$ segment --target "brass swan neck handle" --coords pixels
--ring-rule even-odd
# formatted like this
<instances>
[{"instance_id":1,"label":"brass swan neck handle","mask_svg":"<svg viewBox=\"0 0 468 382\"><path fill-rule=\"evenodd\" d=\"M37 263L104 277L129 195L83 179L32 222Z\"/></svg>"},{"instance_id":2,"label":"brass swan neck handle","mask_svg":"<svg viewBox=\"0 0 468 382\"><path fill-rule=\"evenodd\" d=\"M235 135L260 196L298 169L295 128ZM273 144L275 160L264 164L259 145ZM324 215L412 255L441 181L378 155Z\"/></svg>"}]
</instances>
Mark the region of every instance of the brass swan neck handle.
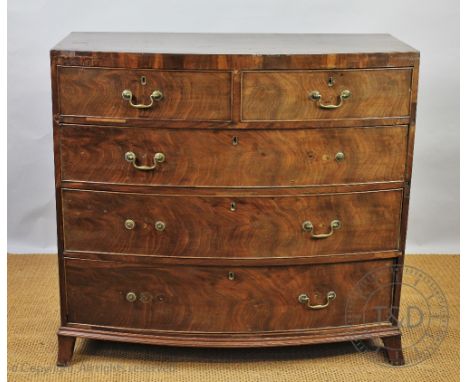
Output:
<instances>
[{"instance_id":1,"label":"brass swan neck handle","mask_svg":"<svg viewBox=\"0 0 468 382\"><path fill-rule=\"evenodd\" d=\"M309 98L317 102L320 108L325 109L335 109L339 108L343 105L344 101L350 98L352 94L350 90L343 90L340 94L339 96L340 100L338 104L334 105L332 104L328 104L326 105L320 102L320 101L322 97L319 91L313 91L309 93Z\"/></svg>"},{"instance_id":2,"label":"brass swan neck handle","mask_svg":"<svg viewBox=\"0 0 468 382\"><path fill-rule=\"evenodd\" d=\"M126 89L122 91L122 98L127 101L128 101L131 107L138 109L148 109L152 107L154 103L154 101L159 101L163 99L164 97L163 93L159 90L154 90L150 96L150 103L148 104L137 104L133 103L133 94L131 90L127 89Z\"/></svg>"}]
</instances>

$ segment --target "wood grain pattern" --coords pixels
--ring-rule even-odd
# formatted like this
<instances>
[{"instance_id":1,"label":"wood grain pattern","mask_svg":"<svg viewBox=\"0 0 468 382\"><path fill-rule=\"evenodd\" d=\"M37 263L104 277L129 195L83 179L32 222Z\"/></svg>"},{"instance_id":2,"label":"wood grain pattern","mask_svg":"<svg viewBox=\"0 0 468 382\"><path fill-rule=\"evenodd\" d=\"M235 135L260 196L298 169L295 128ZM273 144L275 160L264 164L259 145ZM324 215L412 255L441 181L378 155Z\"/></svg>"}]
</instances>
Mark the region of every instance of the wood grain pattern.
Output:
<instances>
[{"instance_id":1,"label":"wood grain pattern","mask_svg":"<svg viewBox=\"0 0 468 382\"><path fill-rule=\"evenodd\" d=\"M244 72L242 80L242 117L243 121L268 120L295 121L323 119L367 118L408 116L410 103L411 69L379 70L311 71ZM340 108L331 110L319 108L318 102L310 99L309 94L313 91L319 91L322 97L320 102L325 105L335 105L339 103L339 94L345 89L350 90L352 94L350 98L344 101ZM329 86L328 82L332 76L335 85Z\"/></svg>"},{"instance_id":2,"label":"wood grain pattern","mask_svg":"<svg viewBox=\"0 0 468 382\"><path fill-rule=\"evenodd\" d=\"M57 72L58 68L57 61L57 57L51 55L51 79L52 103L53 125L53 139L54 161L54 168L55 182L54 186L57 228L57 250L58 256L57 258L58 264L60 303L60 321L63 326L67 322L66 315L66 310L65 291L64 287L65 283L64 278L64 265L62 255L64 251L63 244L63 230L61 190L61 169L60 146L60 133L58 120L56 118L59 109L58 92Z\"/></svg>"},{"instance_id":3,"label":"wood grain pattern","mask_svg":"<svg viewBox=\"0 0 468 382\"><path fill-rule=\"evenodd\" d=\"M373 53L348 53L305 55L273 55L269 56L251 55L205 55L189 54L183 55L175 54L123 53L110 54L103 52L80 52L76 54L72 52L51 50L51 56L57 60L57 65L90 67L144 69L183 70L277 70L344 69L391 68L412 67L419 61L419 52L396 52L387 54Z\"/></svg>"},{"instance_id":4,"label":"wood grain pattern","mask_svg":"<svg viewBox=\"0 0 468 382\"><path fill-rule=\"evenodd\" d=\"M408 137L409 137L407 155L406 178L407 182L405 187L404 200L402 207L402 221L400 234L402 246L403 249L406 247L406 243L409 211L410 189L411 178L412 174L413 158L416 124L417 95L418 93L419 69L419 60L413 69L412 88L413 88L412 95L411 119ZM399 312L401 292L401 288L396 287L393 299L393 312L392 316L396 319L394 324L396 324L399 316ZM403 250L403 254L396 262L396 270L395 281L396 285L401 285L403 275L402 268L404 264L405 251Z\"/></svg>"},{"instance_id":5,"label":"wood grain pattern","mask_svg":"<svg viewBox=\"0 0 468 382\"><path fill-rule=\"evenodd\" d=\"M387 356L388 360L392 365L396 366L400 366L405 364L402 348L401 339L401 335L393 335L395 336L383 337L382 339Z\"/></svg>"},{"instance_id":6,"label":"wood grain pattern","mask_svg":"<svg viewBox=\"0 0 468 382\"><path fill-rule=\"evenodd\" d=\"M147 344L198 347L223 347L228 348L285 346L339 342L392 336L401 334L399 328L387 322L382 322L373 324L339 327L325 327L307 330L246 333L204 332L188 332L161 330L110 327L70 323L59 328L58 334L100 340L130 342Z\"/></svg>"},{"instance_id":7,"label":"wood grain pattern","mask_svg":"<svg viewBox=\"0 0 468 382\"><path fill-rule=\"evenodd\" d=\"M69 190L64 190L62 194L63 200L65 239L65 249L71 251L85 251L111 253L146 254L164 256L213 257L292 257L398 249L399 226L402 190L376 192L298 197L228 197L166 196ZM343 226L327 239L313 240L302 228L302 223L309 219L314 225L314 234L329 233L331 220L339 219ZM132 230L125 229L124 224L126 219L133 219L137 226ZM162 232L155 231L155 221L163 221L167 228ZM232 201L236 203L236 211L230 211Z\"/></svg>"},{"instance_id":8,"label":"wood grain pattern","mask_svg":"<svg viewBox=\"0 0 468 382\"><path fill-rule=\"evenodd\" d=\"M322 131L294 130L289 131L275 130L260 131L204 130L170 130L105 128L67 125L61 128L61 159L63 180L118 184L229 187L301 186L312 185L397 181L404 179L407 131L405 126L379 128L333 129ZM129 150L137 155L139 164L152 165L155 152L164 152L167 160L152 171L137 170L123 158ZM345 152L345 159L339 162L334 159L337 152Z\"/></svg>"},{"instance_id":9,"label":"wood grain pattern","mask_svg":"<svg viewBox=\"0 0 468 382\"><path fill-rule=\"evenodd\" d=\"M57 366L67 366L73 355L75 343L77 338L73 336L69 336L58 334L58 349Z\"/></svg>"},{"instance_id":10,"label":"wood grain pattern","mask_svg":"<svg viewBox=\"0 0 468 382\"><path fill-rule=\"evenodd\" d=\"M92 52L125 53L177 54L182 55L198 54L205 55L259 55L263 56L274 55L293 55L304 54L309 55L345 53L349 54L358 53L362 54L369 53L391 54L398 53L417 53L417 50L388 34L312 34L246 33L180 33L102 32L72 32L52 49L66 53L74 52L78 55L88 54Z\"/></svg>"},{"instance_id":11,"label":"wood grain pattern","mask_svg":"<svg viewBox=\"0 0 468 382\"><path fill-rule=\"evenodd\" d=\"M148 119L171 120L231 120L231 74L227 72L195 72L139 70L69 67L59 67L59 88L60 114L67 115L102 117L117 119ZM136 109L130 106L128 101L122 99L122 92L125 88L131 90L134 96L134 103L150 104L150 94L155 90L163 91L164 97L161 101L155 101L153 107L146 109ZM146 85L141 84L141 76L146 76Z\"/></svg>"},{"instance_id":12,"label":"wood grain pattern","mask_svg":"<svg viewBox=\"0 0 468 382\"><path fill-rule=\"evenodd\" d=\"M64 65L96 66L107 67L169 69L310 69L393 67L413 66L419 59L419 52L389 35L377 35L361 34L357 35L277 34L220 34L216 35L197 34L198 39L192 35L187 39L185 34L176 34L170 43L165 37L169 34L138 34L98 33L75 33L51 50L51 55L58 58L58 63ZM173 51L179 45L181 54ZM189 46L188 41L194 41ZM290 49L290 54L285 53Z\"/></svg>"},{"instance_id":13,"label":"wood grain pattern","mask_svg":"<svg viewBox=\"0 0 468 382\"><path fill-rule=\"evenodd\" d=\"M356 252L325 255L309 256L287 257L266 257L262 258L250 257L237 257L233 258L215 257L186 257L160 256L136 254L126 254L124 255L116 253L90 252L83 252L65 251L64 256L68 258L117 262L124 260L127 264L135 264L143 266L176 265L198 265L205 266L209 265L230 266L248 266L293 265L332 264L334 263L353 262L388 259L399 259L402 255L400 250L390 250L385 251L365 252Z\"/></svg>"},{"instance_id":14,"label":"wood grain pattern","mask_svg":"<svg viewBox=\"0 0 468 382\"><path fill-rule=\"evenodd\" d=\"M248 130L259 129L302 129L306 128L311 129L329 129L339 127L358 127L408 125L411 121L410 117L377 118L355 119L328 119L301 121L245 121L235 120L237 114L233 114L233 121L206 121L174 120L127 119L120 119L101 117L73 116L68 116L56 115L56 119L61 123L65 124L98 125L104 127L146 127L156 129L186 129L190 128L195 129L229 129L236 130L244 129Z\"/></svg>"},{"instance_id":15,"label":"wood grain pattern","mask_svg":"<svg viewBox=\"0 0 468 382\"><path fill-rule=\"evenodd\" d=\"M105 326L184 331L225 332L256 332L305 329L321 327L346 325L346 306L350 291L368 272L378 275L366 284L364 294L373 294L363 309L366 323L387 321L390 308L392 283L391 260L369 262L313 266L219 268L215 267L163 267L152 268L133 266L121 263L94 262L69 259L66 264L68 315L70 322ZM312 297L311 304L324 304L328 291L335 291L337 296L326 309L310 310L298 302L298 295L305 293ZM133 302L126 301L127 292L134 292L138 299ZM228 272L233 272L234 280L228 280ZM383 268L386 272L376 271Z\"/></svg>"},{"instance_id":16,"label":"wood grain pattern","mask_svg":"<svg viewBox=\"0 0 468 382\"><path fill-rule=\"evenodd\" d=\"M290 195L300 197L306 195L333 193L345 193L375 191L390 190L404 188L407 183L403 181L387 182L342 184L307 186L298 186L252 187L229 187L217 188L203 186L183 187L166 186L140 185L104 183L94 183L70 181L62 181L62 187L83 190L87 190L125 192L134 193L136 189L138 193L154 193L156 190L159 195L198 195L235 197L238 196L263 196Z\"/></svg>"}]
</instances>

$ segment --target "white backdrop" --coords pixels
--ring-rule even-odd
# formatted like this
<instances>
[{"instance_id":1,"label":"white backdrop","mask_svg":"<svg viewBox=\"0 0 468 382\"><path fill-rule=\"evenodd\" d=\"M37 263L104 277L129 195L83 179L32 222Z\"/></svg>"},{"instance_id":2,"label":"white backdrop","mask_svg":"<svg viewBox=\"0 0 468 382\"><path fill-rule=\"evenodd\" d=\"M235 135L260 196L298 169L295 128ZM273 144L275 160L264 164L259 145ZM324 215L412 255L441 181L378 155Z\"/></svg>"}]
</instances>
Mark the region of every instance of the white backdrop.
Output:
<instances>
[{"instance_id":1,"label":"white backdrop","mask_svg":"<svg viewBox=\"0 0 468 382\"><path fill-rule=\"evenodd\" d=\"M408 252L429 253L453 253L459 251L459 5L457 0L396 0L388 1L362 0L297 0L293 1L263 0L164 0L99 0L66 1L62 0L10 0L8 6L8 248L9 252L52 252L56 250L56 241L49 58L49 49L71 31L149 31L172 32L264 32L287 33L390 33L421 51L421 64L414 165L407 248Z\"/></svg>"}]
</instances>

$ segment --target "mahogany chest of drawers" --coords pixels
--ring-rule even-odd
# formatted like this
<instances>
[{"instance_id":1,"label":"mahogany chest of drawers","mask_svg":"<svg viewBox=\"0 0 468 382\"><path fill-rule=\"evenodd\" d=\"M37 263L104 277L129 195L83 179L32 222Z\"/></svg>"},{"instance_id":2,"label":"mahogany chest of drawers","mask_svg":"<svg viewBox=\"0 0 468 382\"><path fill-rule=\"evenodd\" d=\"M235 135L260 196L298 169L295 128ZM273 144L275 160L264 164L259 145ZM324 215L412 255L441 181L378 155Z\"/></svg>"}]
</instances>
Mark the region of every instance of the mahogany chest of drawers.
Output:
<instances>
[{"instance_id":1,"label":"mahogany chest of drawers","mask_svg":"<svg viewBox=\"0 0 468 382\"><path fill-rule=\"evenodd\" d=\"M76 337L181 346L218 347L253 347L308 344L382 338L391 364L403 364L398 314L406 232L415 123L419 52L388 35L283 35L72 33L51 51L61 322L59 330L58 365L66 365L71 359Z\"/></svg>"}]
</instances>

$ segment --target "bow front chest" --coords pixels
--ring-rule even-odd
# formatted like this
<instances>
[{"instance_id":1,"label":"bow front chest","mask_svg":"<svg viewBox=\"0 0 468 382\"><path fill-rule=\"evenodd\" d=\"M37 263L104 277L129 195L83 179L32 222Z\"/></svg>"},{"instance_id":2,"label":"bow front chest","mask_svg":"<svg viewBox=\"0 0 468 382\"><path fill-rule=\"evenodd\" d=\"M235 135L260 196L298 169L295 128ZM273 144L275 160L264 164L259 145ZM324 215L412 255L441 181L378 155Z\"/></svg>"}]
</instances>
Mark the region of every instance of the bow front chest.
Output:
<instances>
[{"instance_id":1,"label":"bow front chest","mask_svg":"<svg viewBox=\"0 0 468 382\"><path fill-rule=\"evenodd\" d=\"M61 316L59 332L58 365L66 365L71 359L76 337L166 345L208 347L254 347L307 344L381 338L391 364L403 364L398 314L405 243L414 138L419 52L388 35L300 35L101 33L72 33L51 51L51 61Z\"/></svg>"}]
</instances>

